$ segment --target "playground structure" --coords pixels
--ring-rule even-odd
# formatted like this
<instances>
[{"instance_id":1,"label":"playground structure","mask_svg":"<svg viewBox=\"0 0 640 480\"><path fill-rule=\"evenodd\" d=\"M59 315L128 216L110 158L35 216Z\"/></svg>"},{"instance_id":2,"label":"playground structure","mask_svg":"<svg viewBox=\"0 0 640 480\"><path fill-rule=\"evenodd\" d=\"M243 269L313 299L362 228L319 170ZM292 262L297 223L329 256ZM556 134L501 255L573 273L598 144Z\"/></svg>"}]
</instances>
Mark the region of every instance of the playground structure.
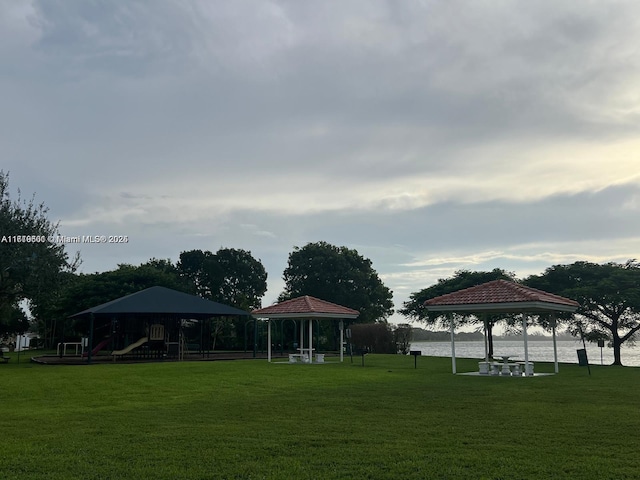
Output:
<instances>
[{"instance_id":1,"label":"playground structure","mask_svg":"<svg viewBox=\"0 0 640 480\"><path fill-rule=\"evenodd\" d=\"M96 354L104 349L108 344L112 342L113 338L114 337L110 336L109 337L105 339L96 345L92 351L92 355L96 355ZM86 351L88 352L83 352L82 356L86 358L90 352Z\"/></svg>"},{"instance_id":2,"label":"playground structure","mask_svg":"<svg viewBox=\"0 0 640 480\"><path fill-rule=\"evenodd\" d=\"M82 311L69 317L88 321L89 337L87 349L87 363L91 363L93 357L110 345L110 355L113 359L126 357L147 358L164 358L183 359L189 343L203 355L212 349L211 336L211 320L216 317L249 317L249 312L164 287L155 286ZM94 344L95 331L104 331L109 330L110 338ZM200 336L196 342L187 342L187 330Z\"/></svg>"},{"instance_id":3,"label":"playground structure","mask_svg":"<svg viewBox=\"0 0 640 480\"><path fill-rule=\"evenodd\" d=\"M111 353L114 361L119 357L129 354L139 348L144 349L148 355L166 358L171 352L171 346L176 345L184 347L184 334L180 329L178 342L172 342L170 337L165 335L165 325L160 323L155 323L148 326L148 334L131 343L119 350L113 350ZM179 353L183 356L184 348L178 348Z\"/></svg>"},{"instance_id":4,"label":"playground structure","mask_svg":"<svg viewBox=\"0 0 640 480\"><path fill-rule=\"evenodd\" d=\"M115 350L111 352L111 355L114 356L115 361L115 357L125 355L130 352L134 350L136 348L148 342L149 341L149 337L142 337L137 341L120 350Z\"/></svg>"}]
</instances>

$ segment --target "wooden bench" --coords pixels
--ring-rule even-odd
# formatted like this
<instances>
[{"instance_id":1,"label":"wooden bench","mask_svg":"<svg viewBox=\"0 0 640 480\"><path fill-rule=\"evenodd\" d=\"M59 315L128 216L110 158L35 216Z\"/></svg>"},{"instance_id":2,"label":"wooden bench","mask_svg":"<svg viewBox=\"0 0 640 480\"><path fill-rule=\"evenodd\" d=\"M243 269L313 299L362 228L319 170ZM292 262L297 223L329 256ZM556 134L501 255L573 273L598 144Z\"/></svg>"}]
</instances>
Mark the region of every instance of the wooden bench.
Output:
<instances>
[{"instance_id":1,"label":"wooden bench","mask_svg":"<svg viewBox=\"0 0 640 480\"><path fill-rule=\"evenodd\" d=\"M4 355L0 357L0 361L2 361L2 363L8 363L10 359L10 357L5 357Z\"/></svg>"}]
</instances>

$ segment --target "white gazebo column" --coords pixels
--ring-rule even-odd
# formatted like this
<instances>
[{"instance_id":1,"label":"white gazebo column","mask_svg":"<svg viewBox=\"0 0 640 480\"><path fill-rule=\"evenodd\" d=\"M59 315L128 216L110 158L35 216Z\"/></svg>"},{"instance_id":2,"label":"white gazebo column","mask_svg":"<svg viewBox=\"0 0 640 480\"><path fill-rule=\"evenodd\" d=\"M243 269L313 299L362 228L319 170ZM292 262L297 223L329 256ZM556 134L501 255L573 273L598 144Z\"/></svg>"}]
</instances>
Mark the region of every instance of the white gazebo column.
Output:
<instances>
[{"instance_id":1,"label":"white gazebo column","mask_svg":"<svg viewBox=\"0 0 640 480\"><path fill-rule=\"evenodd\" d=\"M271 358L272 352L271 347L272 343L271 338L271 321L270 317L267 321L268 327L268 340L267 338L268 344L268 362L271 362Z\"/></svg>"},{"instance_id":2,"label":"white gazebo column","mask_svg":"<svg viewBox=\"0 0 640 480\"><path fill-rule=\"evenodd\" d=\"M309 341L309 363L312 363L313 347L312 335L313 331L313 319L310 318L308 321L309 321L308 331Z\"/></svg>"},{"instance_id":3,"label":"white gazebo column","mask_svg":"<svg viewBox=\"0 0 640 480\"><path fill-rule=\"evenodd\" d=\"M557 352L556 324L557 326L557 324L555 315L553 315L551 319L552 331L553 346L554 354L554 370L556 374L559 373L558 359Z\"/></svg>"},{"instance_id":4,"label":"white gazebo column","mask_svg":"<svg viewBox=\"0 0 640 480\"><path fill-rule=\"evenodd\" d=\"M454 329L454 320L452 315L450 326L451 345L452 355L452 373L456 375L456 365L455 350Z\"/></svg>"},{"instance_id":5,"label":"white gazebo column","mask_svg":"<svg viewBox=\"0 0 640 480\"><path fill-rule=\"evenodd\" d=\"M525 364L525 376L529 374L529 370L528 349L527 324L527 320L528 318L526 314L522 314L523 336L524 342Z\"/></svg>"},{"instance_id":6,"label":"white gazebo column","mask_svg":"<svg viewBox=\"0 0 640 480\"><path fill-rule=\"evenodd\" d=\"M304 345L304 320L300 318L300 339L299 350L301 357L304 353L304 349L303 351Z\"/></svg>"},{"instance_id":7,"label":"white gazebo column","mask_svg":"<svg viewBox=\"0 0 640 480\"><path fill-rule=\"evenodd\" d=\"M339 324L340 338L340 344L339 349L340 361L342 364L343 360L343 352L344 332L344 324L343 320L340 320Z\"/></svg>"}]
</instances>

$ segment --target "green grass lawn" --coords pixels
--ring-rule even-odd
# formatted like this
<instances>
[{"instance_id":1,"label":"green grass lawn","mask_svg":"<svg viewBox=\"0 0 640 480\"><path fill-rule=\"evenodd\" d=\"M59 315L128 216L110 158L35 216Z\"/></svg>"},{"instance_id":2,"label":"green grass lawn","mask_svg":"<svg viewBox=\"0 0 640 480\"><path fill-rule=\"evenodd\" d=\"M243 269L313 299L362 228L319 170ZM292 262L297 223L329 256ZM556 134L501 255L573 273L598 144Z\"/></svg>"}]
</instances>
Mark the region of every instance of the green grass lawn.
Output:
<instances>
[{"instance_id":1,"label":"green grass lawn","mask_svg":"<svg viewBox=\"0 0 640 480\"><path fill-rule=\"evenodd\" d=\"M206 479L210 478L265 479L632 479L640 476L640 369L593 366L591 377L583 366L561 364L560 375L534 378L473 377L450 374L451 359L421 357L415 370L412 357L369 355L363 369L359 358L341 364L309 365L269 364L263 360L74 366L42 366L14 360L0 367L0 479ZM476 370L477 360L458 360L458 371ZM536 363L536 371L552 371L552 365Z\"/></svg>"}]
</instances>

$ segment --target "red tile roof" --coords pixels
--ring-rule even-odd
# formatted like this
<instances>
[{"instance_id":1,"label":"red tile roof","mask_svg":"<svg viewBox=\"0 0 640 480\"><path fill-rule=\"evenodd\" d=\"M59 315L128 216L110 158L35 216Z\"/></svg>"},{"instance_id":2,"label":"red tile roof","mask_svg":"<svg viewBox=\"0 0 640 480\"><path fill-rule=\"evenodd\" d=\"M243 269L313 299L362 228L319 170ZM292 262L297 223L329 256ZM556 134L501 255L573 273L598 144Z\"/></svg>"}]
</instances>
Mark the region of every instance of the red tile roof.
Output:
<instances>
[{"instance_id":1,"label":"red tile roof","mask_svg":"<svg viewBox=\"0 0 640 480\"><path fill-rule=\"evenodd\" d=\"M301 317L308 316L342 318L356 318L360 313L356 310L310 296L302 296L275 304L264 308L251 311L252 315L259 317L278 317L287 316L292 317L297 316Z\"/></svg>"},{"instance_id":2,"label":"red tile roof","mask_svg":"<svg viewBox=\"0 0 640 480\"><path fill-rule=\"evenodd\" d=\"M489 307L494 304L528 304L545 305L551 307L555 305L563 307L579 307L578 303L573 300L506 280L495 280L483 284L471 287L437 297L425 301L424 305L428 307L442 306L485 305Z\"/></svg>"}]
</instances>

